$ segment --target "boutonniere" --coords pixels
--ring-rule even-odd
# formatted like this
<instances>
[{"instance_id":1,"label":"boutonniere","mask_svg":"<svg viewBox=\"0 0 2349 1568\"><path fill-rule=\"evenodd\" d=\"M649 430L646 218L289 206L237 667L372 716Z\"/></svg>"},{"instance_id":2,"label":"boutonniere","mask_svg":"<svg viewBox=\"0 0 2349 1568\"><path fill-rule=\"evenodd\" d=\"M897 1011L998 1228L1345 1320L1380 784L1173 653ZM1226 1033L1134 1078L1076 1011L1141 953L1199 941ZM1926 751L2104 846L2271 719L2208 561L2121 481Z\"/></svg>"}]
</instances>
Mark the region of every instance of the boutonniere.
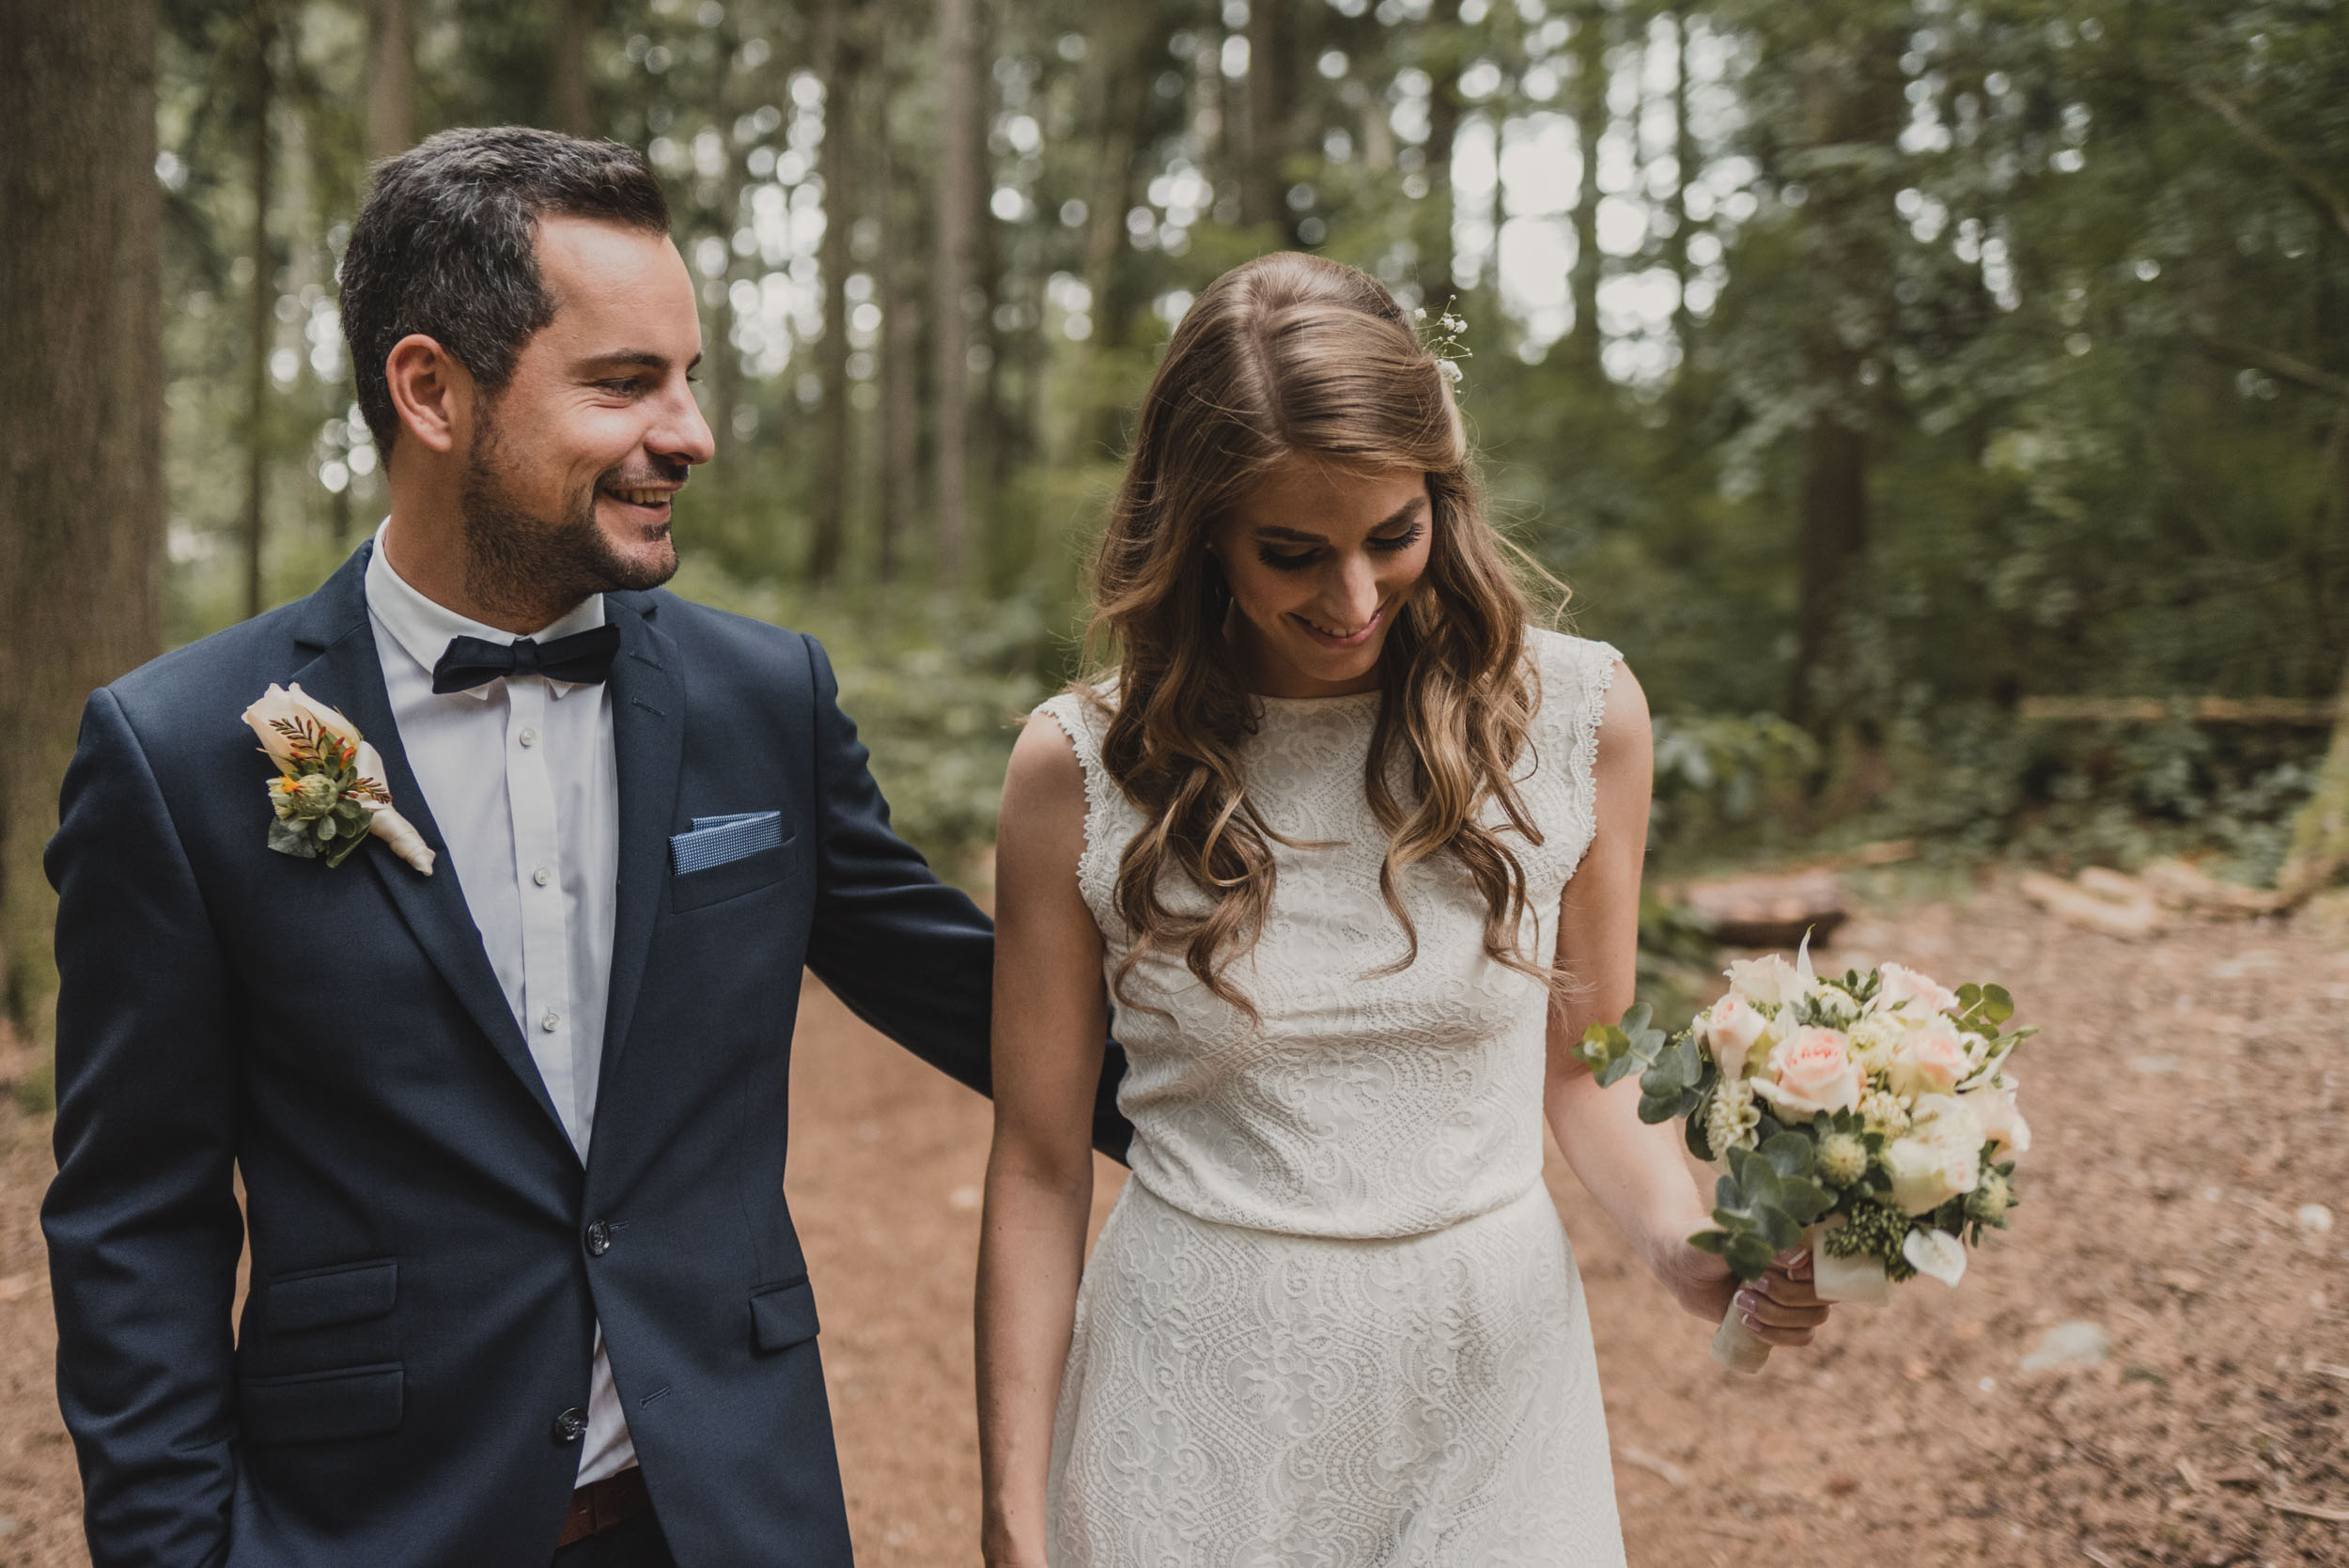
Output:
<instances>
[{"instance_id":1,"label":"boutonniere","mask_svg":"<svg viewBox=\"0 0 2349 1568\"><path fill-rule=\"evenodd\" d=\"M287 689L274 685L241 715L280 773L267 784L273 814L267 839L268 848L298 858L322 860L336 867L370 834L384 839L394 852L421 874L431 875L435 855L410 823L393 809L379 753L338 711L304 694L298 683Z\"/></svg>"}]
</instances>

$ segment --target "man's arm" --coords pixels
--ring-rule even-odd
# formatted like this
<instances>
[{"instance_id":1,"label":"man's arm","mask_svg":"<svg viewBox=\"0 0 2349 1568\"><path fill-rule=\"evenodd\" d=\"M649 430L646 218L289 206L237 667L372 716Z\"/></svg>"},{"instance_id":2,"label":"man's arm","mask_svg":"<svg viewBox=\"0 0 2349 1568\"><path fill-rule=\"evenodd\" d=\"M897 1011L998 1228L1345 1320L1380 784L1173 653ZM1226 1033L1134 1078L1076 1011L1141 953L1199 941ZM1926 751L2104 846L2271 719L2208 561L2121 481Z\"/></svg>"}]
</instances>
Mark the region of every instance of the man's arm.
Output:
<instances>
[{"instance_id":1,"label":"man's arm","mask_svg":"<svg viewBox=\"0 0 2349 1568\"><path fill-rule=\"evenodd\" d=\"M992 1094L989 1046L994 940L992 924L961 892L941 883L921 855L890 830L887 805L869 771L868 753L838 704L837 680L819 643L805 638L814 684L818 890L807 965L859 1017L948 1075L985 1094ZM1112 1041L1108 1047L1095 1107L1093 1142L1102 1152L1123 1161L1132 1130L1115 1110L1115 1092L1126 1066L1123 1053Z\"/></svg>"},{"instance_id":2,"label":"man's arm","mask_svg":"<svg viewBox=\"0 0 2349 1568\"><path fill-rule=\"evenodd\" d=\"M57 1172L42 1207L58 1329L58 1400L80 1460L89 1548L96 1568L213 1564L226 1556L236 1467L231 1304L243 1231L232 1187L235 1100L226 973L209 917L150 768L116 698L102 689L90 698L62 794L62 824L44 862L60 898L55 944L61 985L56 1014Z\"/></svg>"}]
</instances>

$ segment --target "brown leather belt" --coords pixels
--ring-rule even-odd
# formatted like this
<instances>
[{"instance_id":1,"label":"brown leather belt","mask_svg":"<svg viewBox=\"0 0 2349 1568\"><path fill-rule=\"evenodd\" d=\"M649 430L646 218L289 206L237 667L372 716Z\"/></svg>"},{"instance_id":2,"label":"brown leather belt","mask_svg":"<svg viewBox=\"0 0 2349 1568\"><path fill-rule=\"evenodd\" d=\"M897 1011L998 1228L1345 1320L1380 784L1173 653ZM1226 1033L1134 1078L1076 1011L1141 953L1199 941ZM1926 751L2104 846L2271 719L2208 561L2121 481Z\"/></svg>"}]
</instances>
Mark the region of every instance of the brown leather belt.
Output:
<instances>
[{"instance_id":1,"label":"brown leather belt","mask_svg":"<svg viewBox=\"0 0 2349 1568\"><path fill-rule=\"evenodd\" d=\"M652 1503L640 1467L632 1466L602 1480L575 1490L557 1545L559 1548L624 1523L650 1510Z\"/></svg>"}]
</instances>

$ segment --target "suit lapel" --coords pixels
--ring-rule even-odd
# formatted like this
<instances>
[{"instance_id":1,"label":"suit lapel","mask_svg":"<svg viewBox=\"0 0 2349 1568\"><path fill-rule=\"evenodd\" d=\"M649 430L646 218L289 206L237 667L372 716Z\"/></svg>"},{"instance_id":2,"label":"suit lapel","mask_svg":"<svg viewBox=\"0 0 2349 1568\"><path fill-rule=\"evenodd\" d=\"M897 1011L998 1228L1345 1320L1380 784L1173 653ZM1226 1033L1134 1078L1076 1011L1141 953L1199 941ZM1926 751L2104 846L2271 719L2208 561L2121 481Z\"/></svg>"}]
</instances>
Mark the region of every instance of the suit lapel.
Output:
<instances>
[{"instance_id":1,"label":"suit lapel","mask_svg":"<svg viewBox=\"0 0 2349 1568\"><path fill-rule=\"evenodd\" d=\"M667 879L667 841L672 832L682 764L686 694L675 645L655 624L657 601L648 595L613 593L606 596L607 615L622 639L610 681L618 792L618 846L614 927L604 1039L599 1072L599 1094L613 1083L615 1065L624 1048L642 984L653 925Z\"/></svg>"},{"instance_id":2,"label":"suit lapel","mask_svg":"<svg viewBox=\"0 0 2349 1568\"><path fill-rule=\"evenodd\" d=\"M372 546L365 546L311 598L297 643L322 650L291 677L308 694L339 709L379 751L395 804L440 859L432 876L418 875L377 841L364 846L360 854L382 883L407 926L483 1033L521 1080L559 1134L563 1129L559 1117L495 975L436 823L409 763L391 710L365 595L365 568Z\"/></svg>"}]
</instances>

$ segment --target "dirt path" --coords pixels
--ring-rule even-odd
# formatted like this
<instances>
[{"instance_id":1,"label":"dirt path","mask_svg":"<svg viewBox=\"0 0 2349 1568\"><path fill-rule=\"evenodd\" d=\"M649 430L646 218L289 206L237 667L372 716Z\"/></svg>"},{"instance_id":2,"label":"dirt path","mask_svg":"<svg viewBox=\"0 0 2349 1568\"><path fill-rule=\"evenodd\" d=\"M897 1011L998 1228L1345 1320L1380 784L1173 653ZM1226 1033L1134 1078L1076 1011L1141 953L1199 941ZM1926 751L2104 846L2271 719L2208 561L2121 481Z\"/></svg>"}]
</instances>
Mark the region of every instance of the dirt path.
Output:
<instances>
[{"instance_id":1,"label":"dirt path","mask_svg":"<svg viewBox=\"0 0 2349 1568\"><path fill-rule=\"evenodd\" d=\"M1549 1176L1589 1287L1631 1560L1639 1568L1708 1568L1760 1560L1806 1567L2349 1564L2349 953L2315 933L2270 924L2209 924L2139 944L2077 932L2000 897L1855 921L1830 955L1837 964L1898 956L1949 980L1999 978L2047 1032L2016 1063L2036 1135L2015 1233L1984 1250L1957 1292L1921 1281L1881 1312L1849 1312L1819 1353L1780 1358L1762 1380L1733 1383L1704 1358L1705 1327L1677 1313L1553 1154ZM969 1305L988 1122L986 1105L870 1033L818 990L803 1009L794 1111L792 1203L811 1256L860 1561L867 1568L961 1568L977 1562ZM73 1473L51 1397L49 1302L33 1214L46 1172L45 1129L7 1119L0 1141L0 1563L79 1563ZM2030 1374L2019 1364L2046 1330L2065 1322L2095 1324L2112 1343L2102 1365Z\"/></svg>"}]
</instances>

